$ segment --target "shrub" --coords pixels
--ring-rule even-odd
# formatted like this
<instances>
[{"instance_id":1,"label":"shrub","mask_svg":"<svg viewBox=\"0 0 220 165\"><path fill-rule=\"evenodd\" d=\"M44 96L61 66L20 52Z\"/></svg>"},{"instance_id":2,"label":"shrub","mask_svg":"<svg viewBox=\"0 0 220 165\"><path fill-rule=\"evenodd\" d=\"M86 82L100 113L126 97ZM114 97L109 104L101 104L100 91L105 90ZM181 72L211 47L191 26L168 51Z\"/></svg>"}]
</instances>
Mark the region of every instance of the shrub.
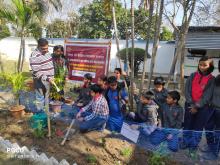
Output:
<instances>
[{"instance_id":1,"label":"shrub","mask_svg":"<svg viewBox=\"0 0 220 165\"><path fill-rule=\"evenodd\" d=\"M145 50L140 48L134 48L134 75L137 76L139 70L140 64L142 64L144 60L145 52ZM124 61L126 61L126 48L123 49L118 53L117 54L118 57L120 53L120 58ZM131 64L131 58L132 48L128 48L128 54L129 64ZM148 53L148 58L152 57L149 54Z\"/></svg>"}]
</instances>

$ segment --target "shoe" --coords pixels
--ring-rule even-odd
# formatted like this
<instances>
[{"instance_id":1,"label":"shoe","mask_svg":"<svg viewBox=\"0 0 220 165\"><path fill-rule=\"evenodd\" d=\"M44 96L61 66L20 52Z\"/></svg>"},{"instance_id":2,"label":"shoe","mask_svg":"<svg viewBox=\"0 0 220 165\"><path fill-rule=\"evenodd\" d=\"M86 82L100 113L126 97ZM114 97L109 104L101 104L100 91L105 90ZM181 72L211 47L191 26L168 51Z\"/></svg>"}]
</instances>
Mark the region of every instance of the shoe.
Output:
<instances>
[{"instance_id":1,"label":"shoe","mask_svg":"<svg viewBox=\"0 0 220 165\"><path fill-rule=\"evenodd\" d=\"M203 159L208 160L217 160L218 158L219 157L215 154L211 152L208 152L203 155L202 156Z\"/></svg>"}]
</instances>

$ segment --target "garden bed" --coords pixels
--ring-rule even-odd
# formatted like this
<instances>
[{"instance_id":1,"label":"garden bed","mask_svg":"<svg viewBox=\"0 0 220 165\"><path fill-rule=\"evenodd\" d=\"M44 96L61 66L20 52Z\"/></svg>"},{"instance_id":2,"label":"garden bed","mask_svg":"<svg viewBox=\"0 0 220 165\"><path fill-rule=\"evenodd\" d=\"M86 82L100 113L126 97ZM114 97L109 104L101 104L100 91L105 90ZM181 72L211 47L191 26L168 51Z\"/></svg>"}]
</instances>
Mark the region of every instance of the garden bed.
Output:
<instances>
[{"instance_id":1,"label":"garden bed","mask_svg":"<svg viewBox=\"0 0 220 165\"><path fill-rule=\"evenodd\" d=\"M42 138L38 138L34 136L33 131L30 127L28 121L29 117L24 117L22 122L17 122L12 118L7 110L0 110L0 136L13 142L17 142L21 146L26 146L30 149L35 149L39 154L42 152L46 153L49 157L53 156L59 161L65 159L71 164L76 163L80 165L85 164L145 164L150 161L163 161L167 164L171 164L173 165L182 164L172 161L167 158L158 158L154 160L151 153L137 147L133 144L121 139L117 137L118 135L111 134L107 131L102 132L92 132L85 134L76 133L70 140L66 142L65 146L60 146L60 142L62 141L62 137L61 137L56 134L57 130L63 130L68 126L61 122L52 122L52 138L48 139L46 136Z\"/></svg>"},{"instance_id":2,"label":"garden bed","mask_svg":"<svg viewBox=\"0 0 220 165\"><path fill-rule=\"evenodd\" d=\"M211 165L220 163L217 161L212 161L208 162L195 160L190 159L187 155L187 151L180 150L176 153L171 153L169 157L164 158L145 150L143 145L140 148L133 144L125 140L119 135L112 134L106 130L102 133L98 132L92 132L85 134L81 134L77 133L73 136L71 140L66 142L65 146L61 146L62 136L58 136L58 132L62 131L66 129L68 125L63 122L59 121L52 121L52 138L48 139L47 137L39 138L34 135L33 130L30 126L29 120L31 115L27 115L22 118L23 122L18 122L12 117L7 109L9 108L8 100L12 97L10 92L0 92L0 101L2 101L2 104L0 104L0 136L4 137L4 139L8 139L13 143L15 142L19 144L19 146L27 146L31 150L36 150L40 155L43 151L48 157L54 156L58 161L65 159L71 164L76 163L80 165L83 164L99 164L103 165L108 164L135 164L139 165L146 164L152 164L160 162L164 162L169 165L186 164L188 165L197 163L198 164ZM47 133L47 130L44 131Z\"/></svg>"}]
</instances>

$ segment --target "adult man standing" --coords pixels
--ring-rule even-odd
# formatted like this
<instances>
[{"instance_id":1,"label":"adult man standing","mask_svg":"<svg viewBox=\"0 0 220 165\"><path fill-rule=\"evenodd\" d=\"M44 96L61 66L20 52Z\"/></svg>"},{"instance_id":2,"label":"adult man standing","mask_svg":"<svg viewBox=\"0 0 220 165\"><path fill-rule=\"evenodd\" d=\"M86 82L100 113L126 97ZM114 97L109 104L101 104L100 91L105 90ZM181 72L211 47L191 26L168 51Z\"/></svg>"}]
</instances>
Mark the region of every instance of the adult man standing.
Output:
<instances>
[{"instance_id":1,"label":"adult man standing","mask_svg":"<svg viewBox=\"0 0 220 165\"><path fill-rule=\"evenodd\" d=\"M49 106L49 101L50 85L53 81L54 77L54 68L51 54L48 51L48 42L46 39L42 38L41 37L38 41L38 45L37 47L32 53L29 59L33 77L35 90L36 96L36 101L37 111L41 113L44 108Z\"/></svg>"}]
</instances>

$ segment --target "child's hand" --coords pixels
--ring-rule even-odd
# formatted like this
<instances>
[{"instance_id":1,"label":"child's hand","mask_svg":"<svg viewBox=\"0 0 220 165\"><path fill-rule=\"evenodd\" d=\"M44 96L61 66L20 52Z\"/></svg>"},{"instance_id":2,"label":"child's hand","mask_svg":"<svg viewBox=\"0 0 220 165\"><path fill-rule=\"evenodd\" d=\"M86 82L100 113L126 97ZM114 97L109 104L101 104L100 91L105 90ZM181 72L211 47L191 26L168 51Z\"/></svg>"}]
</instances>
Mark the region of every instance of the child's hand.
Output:
<instances>
[{"instance_id":1,"label":"child's hand","mask_svg":"<svg viewBox=\"0 0 220 165\"><path fill-rule=\"evenodd\" d=\"M190 113L194 114L198 112L199 111L195 108L191 108Z\"/></svg>"},{"instance_id":2,"label":"child's hand","mask_svg":"<svg viewBox=\"0 0 220 165\"><path fill-rule=\"evenodd\" d=\"M76 116L76 119L79 119L81 117L81 113L79 111Z\"/></svg>"},{"instance_id":3,"label":"child's hand","mask_svg":"<svg viewBox=\"0 0 220 165\"><path fill-rule=\"evenodd\" d=\"M139 125L132 124L130 127L132 129L137 130L139 127Z\"/></svg>"},{"instance_id":4,"label":"child's hand","mask_svg":"<svg viewBox=\"0 0 220 165\"><path fill-rule=\"evenodd\" d=\"M174 137L172 136L174 135L170 134L167 136L167 140L170 140Z\"/></svg>"},{"instance_id":5,"label":"child's hand","mask_svg":"<svg viewBox=\"0 0 220 165\"><path fill-rule=\"evenodd\" d=\"M122 74L123 76L127 76L127 73L123 71Z\"/></svg>"},{"instance_id":6,"label":"child's hand","mask_svg":"<svg viewBox=\"0 0 220 165\"><path fill-rule=\"evenodd\" d=\"M133 119L135 119L135 113L134 112L130 112L129 114L129 118L130 117Z\"/></svg>"}]
</instances>

